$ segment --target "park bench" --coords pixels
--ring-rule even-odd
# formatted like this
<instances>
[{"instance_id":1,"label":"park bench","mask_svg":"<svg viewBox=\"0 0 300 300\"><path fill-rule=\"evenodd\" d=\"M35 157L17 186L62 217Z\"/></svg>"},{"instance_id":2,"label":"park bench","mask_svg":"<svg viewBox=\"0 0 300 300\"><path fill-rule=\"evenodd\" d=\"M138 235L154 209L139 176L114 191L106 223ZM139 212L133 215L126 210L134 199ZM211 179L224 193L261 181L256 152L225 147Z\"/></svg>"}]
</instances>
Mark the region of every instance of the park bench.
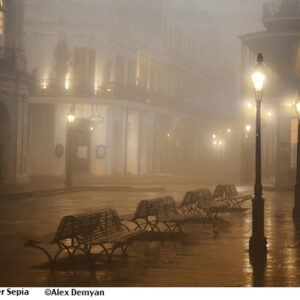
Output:
<instances>
[{"instance_id":1,"label":"park bench","mask_svg":"<svg viewBox=\"0 0 300 300\"><path fill-rule=\"evenodd\" d=\"M202 201L202 198L198 197L203 193L203 189L197 189L199 190L195 190L186 192L182 201L178 207L178 208L182 213L186 215L189 214L195 214L199 213L199 206L201 206L199 202L200 201Z\"/></svg>"},{"instance_id":2,"label":"park bench","mask_svg":"<svg viewBox=\"0 0 300 300\"><path fill-rule=\"evenodd\" d=\"M217 202L222 204L224 206L229 206L228 200L225 195L225 189L224 185L220 184L218 185L217 185L212 196Z\"/></svg>"},{"instance_id":3,"label":"park bench","mask_svg":"<svg viewBox=\"0 0 300 300\"><path fill-rule=\"evenodd\" d=\"M138 239L144 234L144 230L140 230L130 231L126 225L122 224L116 211L112 209L108 208L94 212L75 215L66 216L61 219L59 224L55 233L48 235L43 238L35 239L26 239L24 246L27 247L32 247L41 250L48 258L52 269L58 258L61 253L66 252L72 261L75 255L78 250L82 251L88 257L90 265L93 266L96 260L92 260L92 248L95 246L100 246L101 250L97 255L104 255L110 260L116 250L121 249L123 256L127 255L127 248L132 242ZM51 255L49 249L51 245L56 245L58 248L54 255Z\"/></svg>"},{"instance_id":4,"label":"park bench","mask_svg":"<svg viewBox=\"0 0 300 300\"><path fill-rule=\"evenodd\" d=\"M225 196L231 204L231 207L237 209L241 209L242 204L246 201L252 199L252 195L250 194L239 194L236 189L236 186L233 184L228 184L224 185Z\"/></svg>"},{"instance_id":5,"label":"park bench","mask_svg":"<svg viewBox=\"0 0 300 300\"><path fill-rule=\"evenodd\" d=\"M177 229L180 233L182 230L181 225L190 221L191 217L190 215L186 216L181 213L172 197L166 196L168 197L164 197L148 200L144 200L140 201L138 205L134 215L131 221L135 223L137 229L141 229L161 232L160 224L164 224L166 228L164 232L176 232Z\"/></svg>"},{"instance_id":6,"label":"park bench","mask_svg":"<svg viewBox=\"0 0 300 300\"><path fill-rule=\"evenodd\" d=\"M207 188L202 188L200 193L201 201L198 202L200 206L199 207L200 211L205 212L201 214L207 219L213 219L218 217L218 213L225 209L223 208L228 206L226 202L224 202L224 198L220 186L217 186L213 194L211 194L210 190Z\"/></svg>"},{"instance_id":7,"label":"park bench","mask_svg":"<svg viewBox=\"0 0 300 300\"><path fill-rule=\"evenodd\" d=\"M181 203L178 207L184 215L190 215L191 217L195 217L199 220L200 219L205 219L213 217L216 217L218 210L219 205L216 204L208 188L202 188L196 190L190 191L185 194L184 198Z\"/></svg>"}]
</instances>

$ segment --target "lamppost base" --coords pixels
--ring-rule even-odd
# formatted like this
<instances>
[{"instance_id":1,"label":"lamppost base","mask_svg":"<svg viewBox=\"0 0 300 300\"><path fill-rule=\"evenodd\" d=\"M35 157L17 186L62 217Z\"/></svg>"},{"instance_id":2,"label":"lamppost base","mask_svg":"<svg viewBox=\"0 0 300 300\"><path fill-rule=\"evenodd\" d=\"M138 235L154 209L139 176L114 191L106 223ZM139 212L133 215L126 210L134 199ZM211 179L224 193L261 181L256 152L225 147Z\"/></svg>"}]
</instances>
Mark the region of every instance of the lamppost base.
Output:
<instances>
[{"instance_id":1,"label":"lamppost base","mask_svg":"<svg viewBox=\"0 0 300 300\"><path fill-rule=\"evenodd\" d=\"M259 238L251 237L249 241L249 252L250 258L255 258L257 261L257 259L262 260L266 259L267 253L267 241L265 237L261 238Z\"/></svg>"}]
</instances>

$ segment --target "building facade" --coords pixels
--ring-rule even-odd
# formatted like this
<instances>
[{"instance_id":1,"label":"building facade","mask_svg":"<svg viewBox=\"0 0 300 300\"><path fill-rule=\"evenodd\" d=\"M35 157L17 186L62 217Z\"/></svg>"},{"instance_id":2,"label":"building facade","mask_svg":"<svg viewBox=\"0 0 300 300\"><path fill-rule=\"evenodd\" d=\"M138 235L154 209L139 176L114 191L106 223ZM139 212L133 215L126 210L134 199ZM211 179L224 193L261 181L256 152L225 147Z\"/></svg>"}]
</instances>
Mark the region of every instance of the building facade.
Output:
<instances>
[{"instance_id":1,"label":"building facade","mask_svg":"<svg viewBox=\"0 0 300 300\"><path fill-rule=\"evenodd\" d=\"M197 3L193 1L188 5L182 1L157 0L153 1L140 0L88 1L67 0L61 1L26 0L25 14L26 52L33 80L29 102L29 175L34 176L47 176L62 177L65 172L67 125L67 115L73 108L76 118L72 128L71 156L73 172L98 176L123 176L183 175L196 176L202 174L207 178L213 178L217 168L222 167L222 171L226 170L225 163L232 164L237 156L232 152L240 150L233 147L235 120L235 97L230 84L222 75L226 71L232 72L217 37L208 35L209 19L202 15ZM216 131L218 135L217 145L211 138ZM225 147L225 139L231 142Z\"/></svg>"},{"instance_id":2,"label":"building facade","mask_svg":"<svg viewBox=\"0 0 300 300\"><path fill-rule=\"evenodd\" d=\"M27 106L26 97L28 93L28 77L26 74L26 62L23 45L23 20L24 4L22 0L0 0L0 184L24 183L28 181L27 170L27 159L28 155L27 150Z\"/></svg>"},{"instance_id":3,"label":"building facade","mask_svg":"<svg viewBox=\"0 0 300 300\"><path fill-rule=\"evenodd\" d=\"M254 126L254 117L255 113L250 81L249 81L251 69L255 64L256 54L263 53L267 72L267 79L263 98L262 127L263 134L262 138L263 156L263 172L265 179L269 178L273 178L273 182L278 186L286 186L293 185L295 181L297 130L297 116L294 108L294 104L297 100L300 87L300 47L300 1L294 0L283 0L265 3L263 7L263 23L266 29L265 31L247 34L241 37L242 45L242 80L243 102L245 114L245 123L249 123ZM242 164L246 170L245 163L248 159L244 156L242 160Z\"/></svg>"}]
</instances>

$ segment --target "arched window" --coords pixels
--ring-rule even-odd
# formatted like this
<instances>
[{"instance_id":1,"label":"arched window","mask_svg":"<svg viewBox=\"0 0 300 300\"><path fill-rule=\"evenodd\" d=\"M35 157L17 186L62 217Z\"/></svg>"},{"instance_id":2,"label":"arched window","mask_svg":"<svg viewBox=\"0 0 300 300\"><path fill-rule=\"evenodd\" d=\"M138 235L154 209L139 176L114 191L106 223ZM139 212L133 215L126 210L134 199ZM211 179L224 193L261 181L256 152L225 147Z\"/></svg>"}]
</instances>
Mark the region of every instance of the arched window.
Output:
<instances>
[{"instance_id":1,"label":"arched window","mask_svg":"<svg viewBox=\"0 0 300 300\"><path fill-rule=\"evenodd\" d=\"M4 26L5 10L4 0L0 0L0 45L3 45L4 43Z\"/></svg>"}]
</instances>

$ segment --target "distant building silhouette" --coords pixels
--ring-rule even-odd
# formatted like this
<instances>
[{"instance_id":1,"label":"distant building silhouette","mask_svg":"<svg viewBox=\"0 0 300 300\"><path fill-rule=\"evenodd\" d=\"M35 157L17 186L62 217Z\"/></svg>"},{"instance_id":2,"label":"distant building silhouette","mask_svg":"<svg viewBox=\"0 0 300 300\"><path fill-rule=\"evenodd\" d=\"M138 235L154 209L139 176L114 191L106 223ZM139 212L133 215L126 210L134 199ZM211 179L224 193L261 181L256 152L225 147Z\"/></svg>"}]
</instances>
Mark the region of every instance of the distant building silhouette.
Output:
<instances>
[{"instance_id":1,"label":"distant building silhouette","mask_svg":"<svg viewBox=\"0 0 300 300\"><path fill-rule=\"evenodd\" d=\"M24 5L23 0L0 0L0 184L23 183L28 182L27 171L27 109L26 96L28 93L28 87L29 79L26 73L26 61L23 48L23 15Z\"/></svg>"},{"instance_id":2,"label":"distant building silhouette","mask_svg":"<svg viewBox=\"0 0 300 300\"><path fill-rule=\"evenodd\" d=\"M241 37L242 45L242 94L244 102L244 109L245 123L253 122L253 112L252 114L245 104L253 98L249 76L250 68L255 65L255 57L258 52L263 53L267 70L267 80L264 93L262 129L263 135L262 139L263 153L263 173L265 178L274 179L277 186L284 186L293 185L295 181L295 175L297 123L295 123L296 115L293 105L297 99L298 92L300 89L300 1L292 0L284 0L280 1L272 1L264 4L263 9L263 17L262 21L266 29L265 31L247 34ZM247 164L247 159L243 156L241 164Z\"/></svg>"},{"instance_id":3,"label":"distant building silhouette","mask_svg":"<svg viewBox=\"0 0 300 300\"><path fill-rule=\"evenodd\" d=\"M65 154L57 156L54 149L66 149L66 116L74 103L76 117L72 149L73 171L98 176L160 175L173 174L202 175L205 179L221 174L220 165L225 170L225 159L232 171L239 149L234 142L236 109L235 87L232 83L235 69L227 60L229 56L210 26L209 22L195 1L144 0L84 1L56 1L26 0L25 13L26 51L30 70L34 70L36 79L29 98L30 106L29 175L34 176L64 176ZM226 146L218 142L217 146L213 144L212 134L217 133L220 140L229 135L228 126L232 130Z\"/></svg>"}]
</instances>

